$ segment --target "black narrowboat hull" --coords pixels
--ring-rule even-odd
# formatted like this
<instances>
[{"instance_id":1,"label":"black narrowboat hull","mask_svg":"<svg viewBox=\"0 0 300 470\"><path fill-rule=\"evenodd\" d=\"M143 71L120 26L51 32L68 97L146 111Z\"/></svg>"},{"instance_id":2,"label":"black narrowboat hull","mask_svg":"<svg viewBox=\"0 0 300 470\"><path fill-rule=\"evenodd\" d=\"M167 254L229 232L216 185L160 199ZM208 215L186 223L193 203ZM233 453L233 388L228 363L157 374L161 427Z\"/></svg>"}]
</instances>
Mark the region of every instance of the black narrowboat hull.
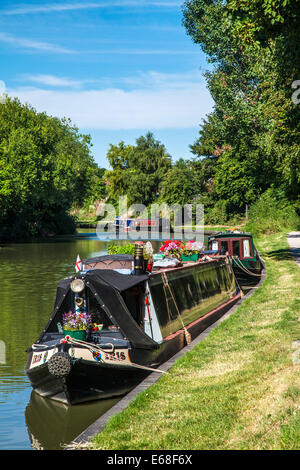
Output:
<instances>
[{"instance_id":1,"label":"black narrowboat hull","mask_svg":"<svg viewBox=\"0 0 300 470\"><path fill-rule=\"evenodd\" d=\"M245 285L249 286L257 284L261 278L262 266L261 262L258 260L252 262L250 261L244 266L240 259L237 263L233 258L233 269L235 276L237 280L240 285Z\"/></svg>"},{"instance_id":2,"label":"black narrowboat hull","mask_svg":"<svg viewBox=\"0 0 300 470\"><path fill-rule=\"evenodd\" d=\"M184 329L181 329L165 338L163 342L154 349L144 349L134 348L128 351L129 362L125 364L115 363L104 363L91 360L79 359L73 359L71 351L71 346L66 343L58 343L55 350L55 354L61 354L63 358L69 361L70 369L58 371L61 376L53 375L53 371L49 365L51 361L41 359L40 364L31 367L34 354L43 356L52 348L34 350L29 353L26 372L33 388L38 394L69 405L73 405L89 401L124 395L130 391L151 373L153 368L159 368L159 365L166 361L179 351L187 344ZM200 318L187 325L186 329L190 334L193 341L199 334L222 317L240 298L242 294L238 293Z\"/></svg>"},{"instance_id":3,"label":"black narrowboat hull","mask_svg":"<svg viewBox=\"0 0 300 470\"><path fill-rule=\"evenodd\" d=\"M148 375L149 371L122 366L112 365L106 366L102 364L93 363L83 360L72 364L71 372L66 377L55 377L49 371L47 363L27 371L32 387L39 395L70 405L72 405L94 400L104 399L125 394Z\"/></svg>"}]
</instances>

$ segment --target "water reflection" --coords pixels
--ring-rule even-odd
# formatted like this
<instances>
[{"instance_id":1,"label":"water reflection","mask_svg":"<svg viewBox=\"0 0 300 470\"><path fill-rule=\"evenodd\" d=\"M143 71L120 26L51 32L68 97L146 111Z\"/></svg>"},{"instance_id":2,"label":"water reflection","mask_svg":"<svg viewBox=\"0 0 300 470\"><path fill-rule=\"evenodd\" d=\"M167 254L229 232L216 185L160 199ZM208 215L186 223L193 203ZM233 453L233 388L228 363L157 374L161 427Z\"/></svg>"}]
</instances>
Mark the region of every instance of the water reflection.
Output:
<instances>
[{"instance_id":1,"label":"water reflection","mask_svg":"<svg viewBox=\"0 0 300 470\"><path fill-rule=\"evenodd\" d=\"M32 392L30 401L25 411L26 423L31 443L33 449L42 450L62 450L65 444L69 443L98 418L118 402L120 398L108 399L70 407L62 403L51 400L40 396L34 392Z\"/></svg>"}]
</instances>

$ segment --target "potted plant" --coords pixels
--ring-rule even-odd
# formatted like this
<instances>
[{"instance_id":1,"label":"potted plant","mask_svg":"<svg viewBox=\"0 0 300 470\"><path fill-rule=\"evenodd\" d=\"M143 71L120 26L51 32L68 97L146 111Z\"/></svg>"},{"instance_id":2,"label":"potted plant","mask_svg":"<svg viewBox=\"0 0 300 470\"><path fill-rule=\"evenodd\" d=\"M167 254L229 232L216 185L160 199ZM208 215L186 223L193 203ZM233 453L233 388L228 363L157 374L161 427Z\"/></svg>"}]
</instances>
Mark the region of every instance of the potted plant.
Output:
<instances>
[{"instance_id":1,"label":"potted plant","mask_svg":"<svg viewBox=\"0 0 300 470\"><path fill-rule=\"evenodd\" d=\"M73 338L81 340L85 340L86 336L86 331L92 326L91 315L82 311L78 312L71 310L68 312L63 314L63 318L64 336L70 335Z\"/></svg>"},{"instance_id":2,"label":"potted plant","mask_svg":"<svg viewBox=\"0 0 300 470\"><path fill-rule=\"evenodd\" d=\"M164 244L161 246L160 250L164 255L165 257L176 258L180 260L183 253L184 247L184 245L182 241L172 240L166 240Z\"/></svg>"},{"instance_id":3,"label":"potted plant","mask_svg":"<svg viewBox=\"0 0 300 470\"><path fill-rule=\"evenodd\" d=\"M203 243L199 242L190 241L185 244L182 256L181 255L181 260L184 261L198 261L199 255L199 254L203 248Z\"/></svg>"}]
</instances>

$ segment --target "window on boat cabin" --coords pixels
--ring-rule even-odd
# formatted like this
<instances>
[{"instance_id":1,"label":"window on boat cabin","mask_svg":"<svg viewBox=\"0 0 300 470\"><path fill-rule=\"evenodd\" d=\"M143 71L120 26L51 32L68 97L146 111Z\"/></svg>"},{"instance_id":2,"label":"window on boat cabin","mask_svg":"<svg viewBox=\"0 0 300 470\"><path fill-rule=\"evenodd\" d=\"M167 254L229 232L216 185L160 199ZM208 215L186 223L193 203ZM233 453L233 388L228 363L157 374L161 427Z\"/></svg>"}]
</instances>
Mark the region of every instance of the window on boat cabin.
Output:
<instances>
[{"instance_id":1,"label":"window on boat cabin","mask_svg":"<svg viewBox=\"0 0 300 470\"><path fill-rule=\"evenodd\" d=\"M251 257L250 247L250 243L249 239L243 239L243 254L244 258L249 257Z\"/></svg>"},{"instance_id":2,"label":"window on boat cabin","mask_svg":"<svg viewBox=\"0 0 300 470\"><path fill-rule=\"evenodd\" d=\"M212 242L212 247L210 248L214 251L218 250L218 241L216 240Z\"/></svg>"},{"instance_id":3,"label":"window on boat cabin","mask_svg":"<svg viewBox=\"0 0 300 470\"><path fill-rule=\"evenodd\" d=\"M232 242L233 252L233 256L237 256L240 257L240 241L238 240L233 240Z\"/></svg>"},{"instance_id":4,"label":"window on boat cabin","mask_svg":"<svg viewBox=\"0 0 300 470\"><path fill-rule=\"evenodd\" d=\"M226 240L222 240L221 242L221 246L220 250L221 254L226 254L226 253L228 250L228 241Z\"/></svg>"}]
</instances>

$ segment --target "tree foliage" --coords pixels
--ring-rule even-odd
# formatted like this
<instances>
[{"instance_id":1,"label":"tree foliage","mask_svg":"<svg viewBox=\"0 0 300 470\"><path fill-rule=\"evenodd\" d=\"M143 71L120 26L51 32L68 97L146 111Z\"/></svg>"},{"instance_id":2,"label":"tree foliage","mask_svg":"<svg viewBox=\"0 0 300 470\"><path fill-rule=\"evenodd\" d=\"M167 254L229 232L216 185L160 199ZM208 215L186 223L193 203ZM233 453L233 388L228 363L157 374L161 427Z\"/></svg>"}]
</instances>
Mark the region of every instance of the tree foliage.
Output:
<instances>
[{"instance_id":1,"label":"tree foliage","mask_svg":"<svg viewBox=\"0 0 300 470\"><path fill-rule=\"evenodd\" d=\"M183 206L186 204L190 204L201 191L201 180L193 162L188 160L179 159L167 172L163 178L162 183L162 189L160 197L161 201L166 203L171 206L177 204Z\"/></svg>"},{"instance_id":2,"label":"tree foliage","mask_svg":"<svg viewBox=\"0 0 300 470\"><path fill-rule=\"evenodd\" d=\"M198 140L190 147L204 165L209 159L214 161L211 183L211 197L218 205L223 201L227 214L241 213L246 203L252 203L271 186L279 189L290 201L297 202L299 196L300 172L299 146L300 142L300 106L296 106L292 101L292 83L300 77L300 51L298 45L300 10L300 2L296 0L267 0L263 2L256 0L191 0L185 2L183 9L183 21L188 33L207 55L212 67L206 74L207 84L215 103L214 109L201 126Z\"/></svg>"},{"instance_id":3,"label":"tree foliage","mask_svg":"<svg viewBox=\"0 0 300 470\"><path fill-rule=\"evenodd\" d=\"M0 106L0 239L25 238L31 236L38 236L59 233L74 230L74 225L68 214L71 205L81 205L90 189L90 179L96 176L98 171L90 153L90 136L79 134L78 129L67 120L50 117L44 113L38 113L31 106L22 104L16 99L7 98Z\"/></svg>"},{"instance_id":4,"label":"tree foliage","mask_svg":"<svg viewBox=\"0 0 300 470\"><path fill-rule=\"evenodd\" d=\"M120 196L127 195L129 205L134 204L140 204L149 205L156 201L160 193L161 189L162 181L166 173L171 167L171 158L167 152L165 146L155 139L152 133L148 132L146 135L138 138L135 146L127 145L121 141L118 145L111 145L107 155L112 170L106 172L107 186L111 199L117 201Z\"/></svg>"}]
</instances>

